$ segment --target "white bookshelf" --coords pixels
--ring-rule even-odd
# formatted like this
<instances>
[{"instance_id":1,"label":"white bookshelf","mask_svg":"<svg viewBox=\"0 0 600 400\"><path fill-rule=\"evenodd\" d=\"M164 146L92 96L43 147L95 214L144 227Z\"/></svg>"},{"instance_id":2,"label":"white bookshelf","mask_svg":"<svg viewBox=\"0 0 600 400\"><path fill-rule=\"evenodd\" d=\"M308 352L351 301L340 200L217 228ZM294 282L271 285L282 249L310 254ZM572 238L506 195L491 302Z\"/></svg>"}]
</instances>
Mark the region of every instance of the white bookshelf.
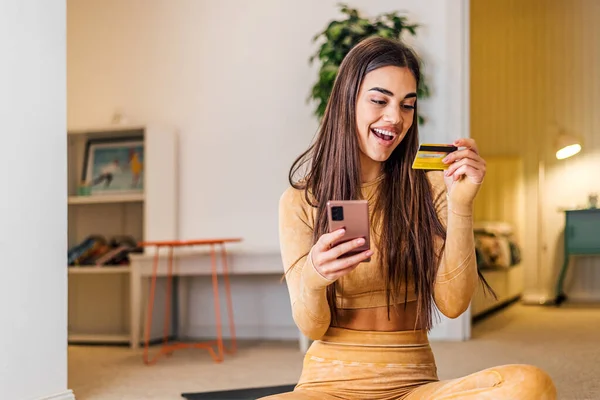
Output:
<instances>
[{"instance_id":1,"label":"white bookshelf","mask_svg":"<svg viewBox=\"0 0 600 400\"><path fill-rule=\"evenodd\" d=\"M131 236L135 241L150 240L172 240L178 238L178 178L177 134L175 130L156 126L145 125L88 127L72 129L67 132L68 158L68 241L69 249L91 235L100 235L108 240L116 236ZM98 343L113 344L130 342L130 282L131 268L127 265L112 266L68 266L69 297L68 312L68 335L70 343ZM82 181L85 156L88 139L137 138L143 140L143 190L139 192L81 195L78 191L78 185ZM161 336L160 330L155 336Z\"/></svg>"}]
</instances>

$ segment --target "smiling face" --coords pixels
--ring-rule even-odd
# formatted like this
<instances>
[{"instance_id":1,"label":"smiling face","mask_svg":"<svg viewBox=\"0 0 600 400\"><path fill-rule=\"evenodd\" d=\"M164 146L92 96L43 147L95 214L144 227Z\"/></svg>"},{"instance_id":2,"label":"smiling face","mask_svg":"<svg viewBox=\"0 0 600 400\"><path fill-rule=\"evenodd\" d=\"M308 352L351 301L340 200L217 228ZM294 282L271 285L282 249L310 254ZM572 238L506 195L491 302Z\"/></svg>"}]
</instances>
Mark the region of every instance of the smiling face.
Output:
<instances>
[{"instance_id":1,"label":"smiling face","mask_svg":"<svg viewBox=\"0 0 600 400\"><path fill-rule=\"evenodd\" d=\"M374 70L368 73L363 80L358 95L356 105L356 117L362 174L365 181L375 177L381 170L382 163L387 160L406 135L413 122L417 97L417 82L412 72L406 67L386 66Z\"/></svg>"}]
</instances>

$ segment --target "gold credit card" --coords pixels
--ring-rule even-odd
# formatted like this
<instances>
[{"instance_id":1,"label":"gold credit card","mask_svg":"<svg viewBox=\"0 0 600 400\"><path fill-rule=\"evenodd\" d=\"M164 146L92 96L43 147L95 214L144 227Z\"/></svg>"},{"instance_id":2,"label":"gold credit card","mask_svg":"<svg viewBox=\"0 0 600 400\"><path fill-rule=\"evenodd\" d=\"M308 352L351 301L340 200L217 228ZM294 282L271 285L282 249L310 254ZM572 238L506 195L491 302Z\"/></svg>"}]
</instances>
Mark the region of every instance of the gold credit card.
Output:
<instances>
[{"instance_id":1,"label":"gold credit card","mask_svg":"<svg viewBox=\"0 0 600 400\"><path fill-rule=\"evenodd\" d=\"M448 154L457 150L456 146L445 144L421 144L418 151L412 166L413 169L436 170L445 170L450 166L442 161Z\"/></svg>"}]
</instances>

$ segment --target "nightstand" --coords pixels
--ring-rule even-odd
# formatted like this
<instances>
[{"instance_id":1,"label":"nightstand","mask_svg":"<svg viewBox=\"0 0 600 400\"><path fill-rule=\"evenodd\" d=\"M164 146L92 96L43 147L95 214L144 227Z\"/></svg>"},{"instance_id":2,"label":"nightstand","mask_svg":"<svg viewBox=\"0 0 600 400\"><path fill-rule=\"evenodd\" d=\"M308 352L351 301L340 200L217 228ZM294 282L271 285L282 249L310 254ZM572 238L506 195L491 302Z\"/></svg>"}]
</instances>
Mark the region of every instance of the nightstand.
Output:
<instances>
[{"instance_id":1,"label":"nightstand","mask_svg":"<svg viewBox=\"0 0 600 400\"><path fill-rule=\"evenodd\" d=\"M564 281L572 256L589 255L600 255L600 209L579 209L577 210L565 210L565 219L566 217L564 236L564 260L557 284L556 291L556 305L560 305L567 297L563 289Z\"/></svg>"}]
</instances>

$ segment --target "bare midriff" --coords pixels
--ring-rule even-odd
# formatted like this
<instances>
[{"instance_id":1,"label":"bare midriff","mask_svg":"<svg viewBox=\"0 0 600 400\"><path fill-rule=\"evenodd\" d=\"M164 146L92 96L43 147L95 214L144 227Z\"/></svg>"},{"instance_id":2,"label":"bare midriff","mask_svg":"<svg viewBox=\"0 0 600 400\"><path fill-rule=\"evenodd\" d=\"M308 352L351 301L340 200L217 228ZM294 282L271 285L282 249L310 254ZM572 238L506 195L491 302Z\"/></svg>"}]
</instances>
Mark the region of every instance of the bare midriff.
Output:
<instances>
[{"instance_id":1,"label":"bare midriff","mask_svg":"<svg viewBox=\"0 0 600 400\"><path fill-rule=\"evenodd\" d=\"M417 318L417 301L407 302L390 307L388 316L388 310L386 306L373 308L351 309L340 309L336 326L337 327L355 330L372 331L405 331L423 328L419 325L415 325Z\"/></svg>"}]
</instances>

